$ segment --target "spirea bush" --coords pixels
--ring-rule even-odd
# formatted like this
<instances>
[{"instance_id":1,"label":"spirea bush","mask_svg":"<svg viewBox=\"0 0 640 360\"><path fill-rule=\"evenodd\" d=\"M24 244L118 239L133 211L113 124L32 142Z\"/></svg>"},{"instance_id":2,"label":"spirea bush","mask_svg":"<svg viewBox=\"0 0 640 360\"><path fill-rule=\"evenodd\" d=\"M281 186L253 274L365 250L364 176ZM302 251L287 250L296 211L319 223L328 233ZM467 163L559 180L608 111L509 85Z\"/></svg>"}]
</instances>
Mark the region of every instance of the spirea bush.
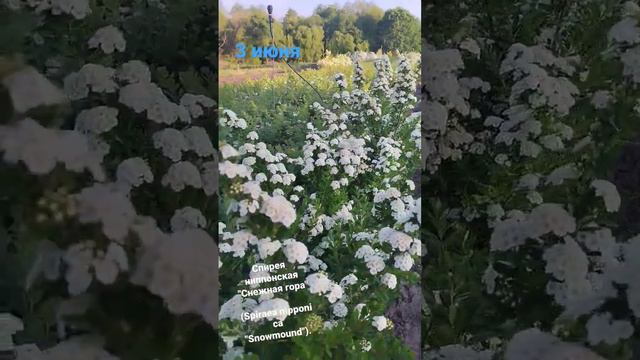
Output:
<instances>
[{"instance_id":1,"label":"spirea bush","mask_svg":"<svg viewBox=\"0 0 640 360\"><path fill-rule=\"evenodd\" d=\"M220 317L221 352L229 360L243 353L246 359L315 358L324 354L328 357L354 359L377 357L398 359L411 358L411 354L391 332L392 322L383 315L391 301L398 296L400 285L419 282L419 274L414 271L422 250L419 235L421 205L412 178L420 162L420 112L414 112L417 71L404 57L394 70L384 58L373 81L386 85L373 88L356 62L353 79L348 79L342 74L335 74L336 91L327 104L315 102L311 105L303 147L277 150L274 144L262 142L255 128L246 126L251 121L239 117L233 109L220 108L220 176L221 196L219 229L221 258L220 279L222 283ZM285 262L283 273L297 272L300 276L293 283L305 283L305 289L243 297L236 290L243 289L242 280L269 275L250 271L253 264L274 264ZM285 317L283 330L307 327L311 334L282 342L249 342L245 335L258 335L281 331L265 319L241 321L242 312L274 310L312 304L313 312ZM287 280L260 285L264 288L293 282Z\"/></svg>"},{"instance_id":2,"label":"spirea bush","mask_svg":"<svg viewBox=\"0 0 640 360\"><path fill-rule=\"evenodd\" d=\"M453 11L459 22L454 26L444 25L434 18L428 22L428 37L423 55L425 94L424 114L425 226L428 252L423 283L427 304L423 345L426 359L637 359L638 285L637 267L638 235L619 225L617 213L625 202L611 178L611 165L624 143L637 140L639 125L637 57L640 41L640 8L635 2L605 1L555 2L533 1L491 1L455 10L433 5L428 11Z\"/></svg>"},{"instance_id":3,"label":"spirea bush","mask_svg":"<svg viewBox=\"0 0 640 360\"><path fill-rule=\"evenodd\" d=\"M217 357L218 287L217 232L217 153L212 142L216 103L212 100L217 84L203 62L214 49L206 14L215 8L207 3L195 1L178 5L157 2L100 3L81 1L4 1L0 13L3 35L21 40L3 42L0 58L0 178L4 186L0 192L0 311L16 313L24 323L24 331L15 335L18 359L200 359Z\"/></svg>"}]
</instances>

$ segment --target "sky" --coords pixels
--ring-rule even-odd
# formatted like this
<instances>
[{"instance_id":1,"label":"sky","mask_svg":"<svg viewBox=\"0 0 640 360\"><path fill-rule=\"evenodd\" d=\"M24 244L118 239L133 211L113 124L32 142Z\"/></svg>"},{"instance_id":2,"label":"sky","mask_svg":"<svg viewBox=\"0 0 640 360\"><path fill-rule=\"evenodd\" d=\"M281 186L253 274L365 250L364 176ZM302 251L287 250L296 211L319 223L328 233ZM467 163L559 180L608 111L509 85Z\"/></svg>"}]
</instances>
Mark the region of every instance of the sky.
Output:
<instances>
[{"instance_id":1,"label":"sky","mask_svg":"<svg viewBox=\"0 0 640 360\"><path fill-rule=\"evenodd\" d=\"M266 8L269 4L273 6L273 14L276 19L282 19L288 9L292 9L302 16L309 16L318 5L330 5L335 4L341 6L348 2L354 2L347 0L219 0L221 7L227 11L231 9L236 4L240 4L246 7L255 6L264 7L266 12ZM421 19L421 0L367 0L367 2L374 3L385 11L391 8L400 7L407 10L419 19Z\"/></svg>"}]
</instances>

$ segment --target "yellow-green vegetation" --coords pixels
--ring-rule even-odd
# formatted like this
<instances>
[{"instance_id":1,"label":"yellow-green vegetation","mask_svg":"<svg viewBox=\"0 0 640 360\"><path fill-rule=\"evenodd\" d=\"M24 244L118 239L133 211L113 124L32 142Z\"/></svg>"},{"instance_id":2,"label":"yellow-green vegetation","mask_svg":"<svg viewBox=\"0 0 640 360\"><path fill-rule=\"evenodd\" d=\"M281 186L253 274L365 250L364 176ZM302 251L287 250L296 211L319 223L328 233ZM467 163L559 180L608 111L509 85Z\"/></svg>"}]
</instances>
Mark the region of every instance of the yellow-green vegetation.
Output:
<instances>
[{"instance_id":1,"label":"yellow-green vegetation","mask_svg":"<svg viewBox=\"0 0 640 360\"><path fill-rule=\"evenodd\" d=\"M285 147L299 147L304 141L304 127L308 118L308 106L316 101L322 104L328 101L335 90L334 76L338 73L344 74L347 79L351 79L353 75L353 64L346 65L341 61L325 61L326 66L322 66L318 69L299 70L300 75L316 88L321 95L322 99L316 94L314 90L283 63L276 63L274 69L270 65L259 68L241 69L237 70L229 69L220 71L221 86L219 91L220 103L224 108L234 109L239 116L253 122L247 125L255 128L261 138L267 140L271 143L278 143ZM375 77L374 61L361 61L366 79ZM241 81L224 83L231 76L242 76ZM395 66L399 58L392 57L390 62Z\"/></svg>"}]
</instances>

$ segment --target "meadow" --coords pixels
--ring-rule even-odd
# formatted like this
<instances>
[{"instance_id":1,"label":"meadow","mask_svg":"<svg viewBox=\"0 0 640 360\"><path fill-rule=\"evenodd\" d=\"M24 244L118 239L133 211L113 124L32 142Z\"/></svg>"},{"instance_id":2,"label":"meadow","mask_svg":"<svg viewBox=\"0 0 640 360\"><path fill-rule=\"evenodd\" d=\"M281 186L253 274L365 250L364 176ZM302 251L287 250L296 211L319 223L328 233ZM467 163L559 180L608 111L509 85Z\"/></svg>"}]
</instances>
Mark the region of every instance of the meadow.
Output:
<instances>
[{"instance_id":1,"label":"meadow","mask_svg":"<svg viewBox=\"0 0 640 360\"><path fill-rule=\"evenodd\" d=\"M351 62L345 63L345 57L326 66L318 66L320 69L304 69L305 65L294 64L294 68L312 85L316 88L322 97L322 100L313 89L282 63L244 67L228 65L221 67L220 76L219 102L222 108L235 109L238 116L248 120L250 126L254 128L265 142L282 145L295 149L300 149L304 141L306 120L309 115L309 105L316 101L322 102L331 98L335 90L334 74L343 73L347 79L353 76L353 66ZM374 61L366 61L361 63L365 77L372 79L375 73ZM240 78L231 83L227 83L227 78ZM396 58L391 62L397 62Z\"/></svg>"}]
</instances>

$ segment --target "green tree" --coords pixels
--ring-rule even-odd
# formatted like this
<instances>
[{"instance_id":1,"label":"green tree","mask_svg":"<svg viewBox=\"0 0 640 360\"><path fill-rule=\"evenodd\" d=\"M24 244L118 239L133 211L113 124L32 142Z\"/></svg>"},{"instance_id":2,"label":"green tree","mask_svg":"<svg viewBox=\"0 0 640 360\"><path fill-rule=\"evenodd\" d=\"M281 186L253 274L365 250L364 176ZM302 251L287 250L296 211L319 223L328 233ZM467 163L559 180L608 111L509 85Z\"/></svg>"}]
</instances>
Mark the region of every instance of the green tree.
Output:
<instances>
[{"instance_id":1,"label":"green tree","mask_svg":"<svg viewBox=\"0 0 640 360\"><path fill-rule=\"evenodd\" d=\"M381 39L380 34L373 29L377 29L379 23L382 19L384 15L384 10L374 4L361 1L359 1L351 5L352 9L357 14L357 18L355 22L356 27L361 31L363 38L368 44L368 48L375 50L379 49L381 45Z\"/></svg>"},{"instance_id":2,"label":"green tree","mask_svg":"<svg viewBox=\"0 0 640 360\"><path fill-rule=\"evenodd\" d=\"M321 18L323 21L322 25L324 33L323 51L328 49L328 43L329 39L333 36L333 32L337 29L337 23L336 19L338 15L338 9L336 5L330 5L326 6L320 5L314 10L314 14Z\"/></svg>"},{"instance_id":3,"label":"green tree","mask_svg":"<svg viewBox=\"0 0 640 360\"><path fill-rule=\"evenodd\" d=\"M381 48L386 51L397 50L403 52L416 51L420 51L420 22L410 13L406 10L401 8L395 8L386 11L378 27L378 33L381 39Z\"/></svg>"},{"instance_id":4,"label":"green tree","mask_svg":"<svg viewBox=\"0 0 640 360\"><path fill-rule=\"evenodd\" d=\"M223 53L228 54L232 54L236 52L235 45L239 42L247 42L245 36L246 30L246 26L253 15L257 17L263 16L264 10L258 7L252 7L246 8L240 5L235 5L229 12L224 30L224 34L226 37L223 47Z\"/></svg>"},{"instance_id":5,"label":"green tree","mask_svg":"<svg viewBox=\"0 0 640 360\"><path fill-rule=\"evenodd\" d=\"M274 21L273 22L272 26L273 36L277 47L290 46L292 46L291 45L287 43L286 38L284 31L284 27L283 23ZM271 39L269 36L269 44L272 44Z\"/></svg>"},{"instance_id":6,"label":"green tree","mask_svg":"<svg viewBox=\"0 0 640 360\"><path fill-rule=\"evenodd\" d=\"M266 15L253 14L244 26L244 37L241 41L245 43L248 46L265 46L270 44L271 42L268 19Z\"/></svg>"},{"instance_id":7,"label":"green tree","mask_svg":"<svg viewBox=\"0 0 640 360\"><path fill-rule=\"evenodd\" d=\"M334 54L338 54L350 52L354 51L356 49L356 45L354 39L352 35L343 33L339 31L335 31L329 43L329 50Z\"/></svg>"},{"instance_id":8,"label":"green tree","mask_svg":"<svg viewBox=\"0 0 640 360\"><path fill-rule=\"evenodd\" d=\"M228 21L228 20L224 12L225 11L219 11L218 16L218 25L219 29L225 29L227 25Z\"/></svg>"},{"instance_id":9,"label":"green tree","mask_svg":"<svg viewBox=\"0 0 640 360\"><path fill-rule=\"evenodd\" d=\"M294 43L300 47L302 59L305 61L317 61L322 57L323 51L323 43L324 35L322 27L317 26L309 27L301 24L296 30L294 34Z\"/></svg>"},{"instance_id":10,"label":"green tree","mask_svg":"<svg viewBox=\"0 0 640 360\"><path fill-rule=\"evenodd\" d=\"M296 29L301 23L302 19L295 10L289 9L286 14L284 18L282 23L284 36L285 37L284 42L287 46L294 46L293 41L293 35Z\"/></svg>"},{"instance_id":11,"label":"green tree","mask_svg":"<svg viewBox=\"0 0 640 360\"><path fill-rule=\"evenodd\" d=\"M368 49L368 43L365 43L362 30L355 25L358 18L358 13L352 7L339 8L335 5L331 5L327 6L319 6L314 12L324 20L323 27L325 39L324 45L325 49L331 50L331 46L329 44L330 40L333 39L335 33L339 31L343 34L349 34L353 38L354 46L348 51L353 51L355 48Z\"/></svg>"},{"instance_id":12,"label":"green tree","mask_svg":"<svg viewBox=\"0 0 640 360\"><path fill-rule=\"evenodd\" d=\"M369 42L367 40L361 39L355 45L355 50L358 51L362 51L366 52L370 50Z\"/></svg>"}]
</instances>

